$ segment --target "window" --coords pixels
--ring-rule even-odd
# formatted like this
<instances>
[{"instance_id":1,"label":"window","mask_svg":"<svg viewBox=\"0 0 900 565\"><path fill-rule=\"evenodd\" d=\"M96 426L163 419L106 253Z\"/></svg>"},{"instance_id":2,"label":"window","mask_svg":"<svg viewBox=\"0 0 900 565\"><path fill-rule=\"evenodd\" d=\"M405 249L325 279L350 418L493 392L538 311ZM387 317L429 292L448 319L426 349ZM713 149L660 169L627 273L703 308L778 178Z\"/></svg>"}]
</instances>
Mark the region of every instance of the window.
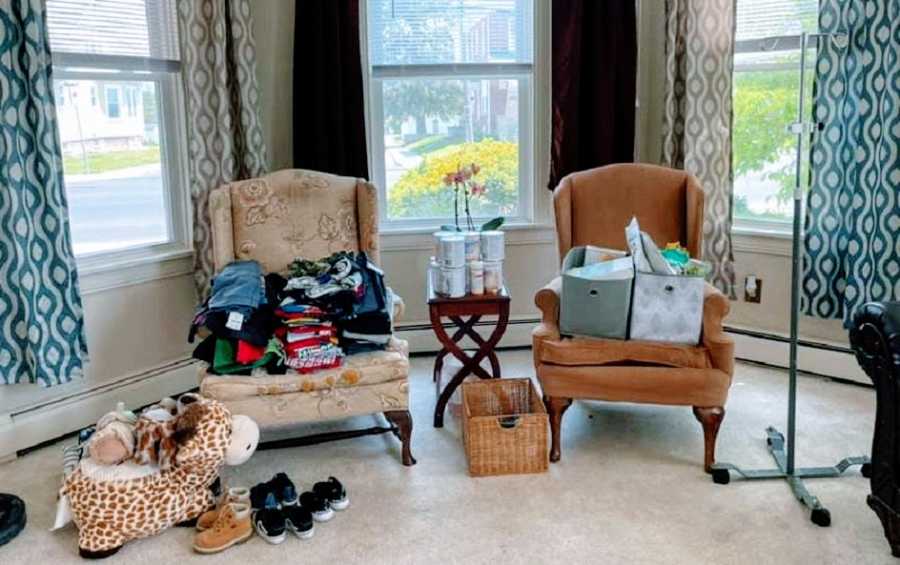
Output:
<instances>
[{"instance_id":1,"label":"window","mask_svg":"<svg viewBox=\"0 0 900 565\"><path fill-rule=\"evenodd\" d=\"M130 254L183 249L187 240L183 163L184 140L179 80L180 66L174 0L47 0L48 30L53 55L55 88L67 95L64 103L57 102L57 114L74 251L80 262L95 254L121 253Z\"/></svg>"},{"instance_id":2,"label":"window","mask_svg":"<svg viewBox=\"0 0 900 565\"><path fill-rule=\"evenodd\" d=\"M371 0L366 4L369 69L369 106L373 180L383 193L382 223L430 227L453 216L453 192L443 185L443 176L460 166L475 162L482 168L477 178L485 187L484 194L472 198L472 217L487 218L503 215L511 220L530 220L533 170L532 123L534 29L533 0Z\"/></svg>"},{"instance_id":3,"label":"window","mask_svg":"<svg viewBox=\"0 0 900 565\"><path fill-rule=\"evenodd\" d=\"M116 87L106 87L106 113L108 118L120 118L119 97L119 89Z\"/></svg>"},{"instance_id":4,"label":"window","mask_svg":"<svg viewBox=\"0 0 900 565\"><path fill-rule=\"evenodd\" d=\"M800 36L802 32L814 33L817 29L818 0L737 0L735 54L733 84L734 113L733 133L734 215L736 225L756 229L787 230L793 214L792 196L796 169L796 135L787 130L796 121L799 90ZM812 82L814 73L815 42L806 54L804 120L811 119ZM808 158L800 162L804 170L800 178L805 181Z\"/></svg>"}]
</instances>

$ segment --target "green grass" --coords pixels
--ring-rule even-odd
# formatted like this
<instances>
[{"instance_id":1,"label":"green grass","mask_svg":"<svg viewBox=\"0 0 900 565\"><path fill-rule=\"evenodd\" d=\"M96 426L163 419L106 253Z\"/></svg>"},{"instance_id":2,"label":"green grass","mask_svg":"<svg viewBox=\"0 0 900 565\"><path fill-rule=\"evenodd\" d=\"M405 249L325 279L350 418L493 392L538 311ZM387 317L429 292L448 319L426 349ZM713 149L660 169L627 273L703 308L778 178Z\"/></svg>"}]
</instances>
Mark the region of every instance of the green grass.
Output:
<instances>
[{"instance_id":1,"label":"green grass","mask_svg":"<svg viewBox=\"0 0 900 565\"><path fill-rule=\"evenodd\" d=\"M142 149L117 151L87 154L86 164L82 155L64 155L64 170L66 174L99 173L142 165L157 163L161 160L159 146L151 146Z\"/></svg>"},{"instance_id":2,"label":"green grass","mask_svg":"<svg viewBox=\"0 0 900 565\"><path fill-rule=\"evenodd\" d=\"M444 135L429 135L412 142L405 146L405 149L417 155L424 155L451 145L461 142L462 140L458 138Z\"/></svg>"}]
</instances>

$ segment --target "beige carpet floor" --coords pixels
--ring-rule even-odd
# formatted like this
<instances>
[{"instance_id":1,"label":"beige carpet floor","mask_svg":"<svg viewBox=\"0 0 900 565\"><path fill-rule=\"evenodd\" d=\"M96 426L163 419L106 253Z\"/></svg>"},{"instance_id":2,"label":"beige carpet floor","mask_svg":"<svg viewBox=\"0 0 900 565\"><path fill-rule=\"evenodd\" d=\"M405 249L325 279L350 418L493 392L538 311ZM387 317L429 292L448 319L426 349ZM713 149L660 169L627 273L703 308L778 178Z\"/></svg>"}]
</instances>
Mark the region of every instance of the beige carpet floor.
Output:
<instances>
[{"instance_id":1,"label":"beige carpet floor","mask_svg":"<svg viewBox=\"0 0 900 565\"><path fill-rule=\"evenodd\" d=\"M715 484L702 472L702 435L688 408L578 403L564 417L563 460L541 475L469 478L458 423L452 417L441 431L430 426L435 397L430 378L431 357L413 359L412 398L416 426L413 448L419 464L409 469L399 465L397 441L386 435L302 448L261 452L244 466L225 471L229 483L251 485L284 470L302 487L333 474L346 483L353 505L330 522L317 525L314 539L304 542L291 537L281 546L271 546L257 538L215 557L193 555L190 529L177 529L129 544L106 563L143 564L221 562L264 564L314 563L893 563L878 520L865 504L868 482L852 469L845 478L813 481L808 484L833 514L831 528L816 527L782 481ZM799 465L830 465L846 455L869 453L875 394L869 389L807 377L800 380ZM27 502L29 525L22 535L0 550L0 564L78 562L75 528L50 533L61 466L61 443L31 453L0 468L0 490L19 494ZM763 429L771 423L784 429L787 376L782 372L741 364L738 368L719 442L719 460L750 466L770 466ZM505 375L533 375L529 350L501 354Z\"/></svg>"}]
</instances>

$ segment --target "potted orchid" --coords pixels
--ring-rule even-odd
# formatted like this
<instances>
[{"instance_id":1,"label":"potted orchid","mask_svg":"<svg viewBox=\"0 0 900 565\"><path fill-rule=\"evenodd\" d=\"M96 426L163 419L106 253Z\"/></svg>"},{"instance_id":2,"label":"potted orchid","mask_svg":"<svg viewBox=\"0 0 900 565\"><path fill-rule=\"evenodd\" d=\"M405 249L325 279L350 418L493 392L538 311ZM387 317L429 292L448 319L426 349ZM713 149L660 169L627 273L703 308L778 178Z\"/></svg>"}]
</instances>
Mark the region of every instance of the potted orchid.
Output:
<instances>
[{"instance_id":1,"label":"potted orchid","mask_svg":"<svg viewBox=\"0 0 900 565\"><path fill-rule=\"evenodd\" d=\"M471 231L477 231L471 215L470 198L484 196L486 192L486 186L475 179L481 169L475 162L465 166L458 165L456 170L447 173L443 179L445 186L453 188L454 225L444 225L440 228L445 231L462 231L459 221L459 200L462 193L466 225L465 229ZM500 216L492 219L480 226L480 231L497 230L504 222L504 217Z\"/></svg>"}]
</instances>

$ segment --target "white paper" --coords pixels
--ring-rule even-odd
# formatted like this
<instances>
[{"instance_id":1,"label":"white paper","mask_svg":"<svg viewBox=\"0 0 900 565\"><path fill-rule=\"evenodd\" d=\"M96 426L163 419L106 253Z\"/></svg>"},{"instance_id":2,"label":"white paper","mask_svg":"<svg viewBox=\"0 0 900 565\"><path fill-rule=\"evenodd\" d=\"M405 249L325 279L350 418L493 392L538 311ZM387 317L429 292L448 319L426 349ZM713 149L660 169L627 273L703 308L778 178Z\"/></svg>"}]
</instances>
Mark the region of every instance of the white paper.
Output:
<instances>
[{"instance_id":1,"label":"white paper","mask_svg":"<svg viewBox=\"0 0 900 565\"><path fill-rule=\"evenodd\" d=\"M230 329L234 331L240 331L242 327L244 320L244 315L240 312L233 311L229 313L228 318L226 322L226 328Z\"/></svg>"}]
</instances>

